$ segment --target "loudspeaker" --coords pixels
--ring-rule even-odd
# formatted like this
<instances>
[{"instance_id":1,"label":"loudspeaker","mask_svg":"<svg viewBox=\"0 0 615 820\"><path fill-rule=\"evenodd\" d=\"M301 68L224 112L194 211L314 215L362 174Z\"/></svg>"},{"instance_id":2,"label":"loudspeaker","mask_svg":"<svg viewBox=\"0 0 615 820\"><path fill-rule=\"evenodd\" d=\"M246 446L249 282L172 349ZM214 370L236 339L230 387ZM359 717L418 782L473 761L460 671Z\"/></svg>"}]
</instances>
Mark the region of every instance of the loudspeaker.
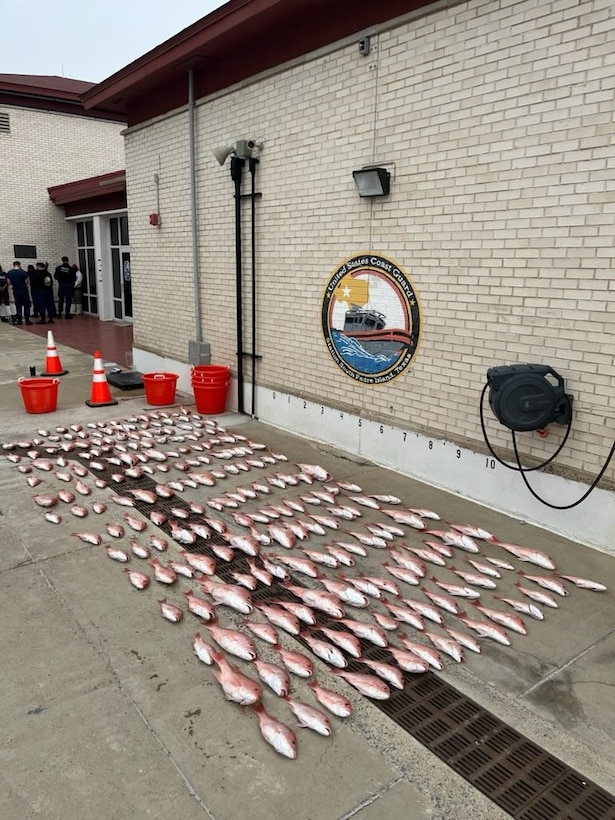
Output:
<instances>
[{"instance_id":1,"label":"loudspeaker","mask_svg":"<svg viewBox=\"0 0 615 820\"><path fill-rule=\"evenodd\" d=\"M565 392L564 380L554 369L546 365L518 364L495 367L487 370L487 382L490 389L489 400L492 411L500 423L512 430L520 432L527 432L541 429L553 422L565 425L571 421L572 397ZM546 376L550 376L555 380L555 384L548 380Z\"/></svg>"},{"instance_id":2,"label":"loudspeaker","mask_svg":"<svg viewBox=\"0 0 615 820\"><path fill-rule=\"evenodd\" d=\"M228 144L226 145L220 146L212 150L212 152L219 163L222 166L225 162L227 158L235 149L235 144Z\"/></svg>"}]
</instances>

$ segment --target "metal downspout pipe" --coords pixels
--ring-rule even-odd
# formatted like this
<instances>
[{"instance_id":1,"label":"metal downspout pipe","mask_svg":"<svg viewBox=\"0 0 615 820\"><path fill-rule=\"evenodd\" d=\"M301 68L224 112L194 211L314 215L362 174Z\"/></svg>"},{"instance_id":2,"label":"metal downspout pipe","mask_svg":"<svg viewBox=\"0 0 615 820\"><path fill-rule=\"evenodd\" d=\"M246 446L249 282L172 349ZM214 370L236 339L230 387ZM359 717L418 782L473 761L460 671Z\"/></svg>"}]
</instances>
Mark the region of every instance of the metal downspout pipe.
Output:
<instances>
[{"instance_id":1,"label":"metal downspout pipe","mask_svg":"<svg viewBox=\"0 0 615 820\"><path fill-rule=\"evenodd\" d=\"M195 339L197 343L202 342L201 313L201 305L199 283L198 245L197 206L196 185L196 137L194 89L194 69L189 69L188 74L188 114L189 148L190 201L192 260L195 331Z\"/></svg>"},{"instance_id":2,"label":"metal downspout pipe","mask_svg":"<svg viewBox=\"0 0 615 820\"><path fill-rule=\"evenodd\" d=\"M234 183L235 213L235 240L236 262L236 305L237 349L237 372L238 412L244 414L244 364L243 359L244 355L243 340L243 299L242 276L242 253L241 230L241 188L242 174L245 160L236 156L231 156L231 177Z\"/></svg>"}]
</instances>

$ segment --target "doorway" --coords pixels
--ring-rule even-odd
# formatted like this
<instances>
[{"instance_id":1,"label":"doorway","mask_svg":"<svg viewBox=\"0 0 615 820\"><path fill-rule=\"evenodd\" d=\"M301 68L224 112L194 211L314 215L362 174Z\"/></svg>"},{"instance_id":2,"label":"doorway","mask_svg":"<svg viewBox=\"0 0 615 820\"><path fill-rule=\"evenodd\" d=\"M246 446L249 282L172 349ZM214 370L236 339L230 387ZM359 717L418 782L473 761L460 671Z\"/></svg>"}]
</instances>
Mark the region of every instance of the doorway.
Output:
<instances>
[{"instance_id":1,"label":"doorway","mask_svg":"<svg viewBox=\"0 0 615 820\"><path fill-rule=\"evenodd\" d=\"M116 320L132 321L133 317L131 273L130 252L128 228L128 217L124 216L112 217L109 221L113 292L112 296L113 306L113 315Z\"/></svg>"}]
</instances>

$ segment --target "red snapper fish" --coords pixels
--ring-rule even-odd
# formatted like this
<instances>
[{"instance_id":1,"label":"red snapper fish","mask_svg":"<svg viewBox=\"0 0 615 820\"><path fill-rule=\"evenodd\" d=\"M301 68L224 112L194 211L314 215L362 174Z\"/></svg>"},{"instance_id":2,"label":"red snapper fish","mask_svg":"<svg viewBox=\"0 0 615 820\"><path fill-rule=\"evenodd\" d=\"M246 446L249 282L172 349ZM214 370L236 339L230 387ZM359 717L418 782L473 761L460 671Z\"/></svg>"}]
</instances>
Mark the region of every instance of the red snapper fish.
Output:
<instances>
[{"instance_id":1,"label":"red snapper fish","mask_svg":"<svg viewBox=\"0 0 615 820\"><path fill-rule=\"evenodd\" d=\"M424 659L419 657L414 653L407 650L389 646L388 650L401 670L414 674L419 674L429 670L429 663Z\"/></svg>"},{"instance_id":2,"label":"red snapper fish","mask_svg":"<svg viewBox=\"0 0 615 820\"><path fill-rule=\"evenodd\" d=\"M149 585L150 581L149 576L143 573L129 569L130 568L125 568L123 571L128 574L129 580L130 582L136 589L141 590L145 589Z\"/></svg>"},{"instance_id":3,"label":"red snapper fish","mask_svg":"<svg viewBox=\"0 0 615 820\"><path fill-rule=\"evenodd\" d=\"M362 649L359 641L357 637L341 630L337 630L321 626L315 627L333 643L340 647L346 654L357 659L361 657L362 653Z\"/></svg>"},{"instance_id":4,"label":"red snapper fish","mask_svg":"<svg viewBox=\"0 0 615 820\"><path fill-rule=\"evenodd\" d=\"M492 621L510 629L520 634L527 635L527 629L522 619L517 614L492 609L481 605L477 602L471 602L476 609Z\"/></svg>"},{"instance_id":5,"label":"red snapper fish","mask_svg":"<svg viewBox=\"0 0 615 820\"><path fill-rule=\"evenodd\" d=\"M383 648L388 647L388 639L383 629L373 624L351 619L343 618L338 621L345 626L357 637L368 641L376 646Z\"/></svg>"},{"instance_id":6,"label":"red snapper fish","mask_svg":"<svg viewBox=\"0 0 615 820\"><path fill-rule=\"evenodd\" d=\"M331 481L332 477L330 473L319 465L299 463L296 466L300 469L302 473L318 481Z\"/></svg>"},{"instance_id":7,"label":"red snapper fish","mask_svg":"<svg viewBox=\"0 0 615 820\"><path fill-rule=\"evenodd\" d=\"M339 649L328 642L315 638L306 632L301 632L300 636L308 645L314 654L326 662L336 667L342 668L346 668L348 664L345 657Z\"/></svg>"},{"instance_id":8,"label":"red snapper fish","mask_svg":"<svg viewBox=\"0 0 615 820\"><path fill-rule=\"evenodd\" d=\"M293 731L287 726L269 715L262 704L258 703L251 707L257 716L259 723L259 730L264 740L273 747L276 752L290 759L296 759L297 753L297 740Z\"/></svg>"},{"instance_id":9,"label":"red snapper fish","mask_svg":"<svg viewBox=\"0 0 615 820\"><path fill-rule=\"evenodd\" d=\"M532 563L544 569L554 571L556 567L555 563L548 555L541 551L534 548L527 548L517 545L495 540L493 543L516 557L518 560Z\"/></svg>"},{"instance_id":10,"label":"red snapper fish","mask_svg":"<svg viewBox=\"0 0 615 820\"><path fill-rule=\"evenodd\" d=\"M106 551L109 558L116 561L124 563L130 561L130 556L125 551L111 546L107 546Z\"/></svg>"},{"instance_id":11,"label":"red snapper fish","mask_svg":"<svg viewBox=\"0 0 615 820\"><path fill-rule=\"evenodd\" d=\"M227 660L223 653L212 651L211 656L218 668L214 670L214 674L222 688L226 699L244 706L256 704L262 696L263 692L261 685L245 674Z\"/></svg>"},{"instance_id":12,"label":"red snapper fish","mask_svg":"<svg viewBox=\"0 0 615 820\"><path fill-rule=\"evenodd\" d=\"M488 637L506 646L510 646L510 640L507 634L503 628L496 624L491 622L475 620L470 618L464 613L460 613L459 618L466 626L482 637Z\"/></svg>"},{"instance_id":13,"label":"red snapper fish","mask_svg":"<svg viewBox=\"0 0 615 820\"><path fill-rule=\"evenodd\" d=\"M362 663L372 669L378 676L389 684L402 691L404 687L404 677L399 668L383 662L366 659L362 659Z\"/></svg>"},{"instance_id":14,"label":"red snapper fish","mask_svg":"<svg viewBox=\"0 0 615 820\"><path fill-rule=\"evenodd\" d=\"M255 645L252 640L248 636L237 630L221 627L213 623L205 625L212 637L221 648L230 653L244 660L253 661L257 656Z\"/></svg>"},{"instance_id":15,"label":"red snapper fish","mask_svg":"<svg viewBox=\"0 0 615 820\"><path fill-rule=\"evenodd\" d=\"M312 661L307 657L300 653L287 650L277 643L273 648L277 651L285 667L292 673L303 678L309 678L314 672L314 666Z\"/></svg>"},{"instance_id":16,"label":"red snapper fish","mask_svg":"<svg viewBox=\"0 0 615 820\"><path fill-rule=\"evenodd\" d=\"M541 609L533 603L494 595L494 599L499 600L507 604L517 611L524 613L538 620L544 620L544 615Z\"/></svg>"},{"instance_id":17,"label":"red snapper fish","mask_svg":"<svg viewBox=\"0 0 615 820\"><path fill-rule=\"evenodd\" d=\"M292 635L299 635L301 631L299 621L295 615L278 606L261 604L257 604L256 608L263 613L269 622L274 625L279 627L285 631Z\"/></svg>"},{"instance_id":18,"label":"red snapper fish","mask_svg":"<svg viewBox=\"0 0 615 820\"><path fill-rule=\"evenodd\" d=\"M191 552L184 550L180 550L180 553L187 563L196 570L204 573L209 576L214 575L216 567L215 559L203 554Z\"/></svg>"},{"instance_id":19,"label":"red snapper fish","mask_svg":"<svg viewBox=\"0 0 615 820\"><path fill-rule=\"evenodd\" d=\"M200 577L199 582L205 591L212 596L217 603L228 606L243 614L250 614L253 610L252 599L250 593L246 588L231 584L226 584L212 581L204 577Z\"/></svg>"},{"instance_id":20,"label":"red snapper fish","mask_svg":"<svg viewBox=\"0 0 615 820\"><path fill-rule=\"evenodd\" d=\"M282 582L282 586L301 600L306 605L324 612L334 618L343 618L346 614L337 596L331 593L320 590L305 588L291 584L287 582Z\"/></svg>"},{"instance_id":21,"label":"red snapper fish","mask_svg":"<svg viewBox=\"0 0 615 820\"><path fill-rule=\"evenodd\" d=\"M161 599L159 602L162 616L166 619L174 623L180 622L183 618L183 611L178 607L172 604L168 603L166 599Z\"/></svg>"},{"instance_id":22,"label":"red snapper fish","mask_svg":"<svg viewBox=\"0 0 615 820\"><path fill-rule=\"evenodd\" d=\"M199 659L199 660L207 665L213 665L214 661L213 657L214 649L210 644L203 640L199 632L197 632L194 637L193 644L194 653Z\"/></svg>"},{"instance_id":23,"label":"red snapper fish","mask_svg":"<svg viewBox=\"0 0 615 820\"><path fill-rule=\"evenodd\" d=\"M260 679L279 697L286 697L290 689L290 680L288 672L275 664L266 662L255 658L253 662Z\"/></svg>"},{"instance_id":24,"label":"red snapper fish","mask_svg":"<svg viewBox=\"0 0 615 820\"><path fill-rule=\"evenodd\" d=\"M215 619L215 611L213 606L207 601L198 596L191 591L187 591L183 593L187 600L188 610L206 622Z\"/></svg>"},{"instance_id":25,"label":"red snapper fish","mask_svg":"<svg viewBox=\"0 0 615 820\"><path fill-rule=\"evenodd\" d=\"M369 674L345 672L338 669L333 669L332 672L341 676L362 694L376 700L386 700L390 698L391 694L389 687L385 682L375 675Z\"/></svg>"},{"instance_id":26,"label":"red snapper fish","mask_svg":"<svg viewBox=\"0 0 615 820\"><path fill-rule=\"evenodd\" d=\"M336 692L320 685L317 680L312 680L307 685L312 691L316 700L330 712L338 717L343 718L349 717L352 712L352 705L348 699Z\"/></svg>"},{"instance_id":27,"label":"red snapper fish","mask_svg":"<svg viewBox=\"0 0 615 820\"><path fill-rule=\"evenodd\" d=\"M152 566L154 570L154 577L157 581L168 585L174 583L177 579L177 575L174 570L162 564L155 558L149 560L149 562Z\"/></svg>"},{"instance_id":28,"label":"red snapper fish","mask_svg":"<svg viewBox=\"0 0 615 820\"><path fill-rule=\"evenodd\" d=\"M606 586L598 582L586 578L558 573L559 577L569 581L579 588L585 589L597 592L603 592L607 590Z\"/></svg>"},{"instance_id":29,"label":"red snapper fish","mask_svg":"<svg viewBox=\"0 0 615 820\"><path fill-rule=\"evenodd\" d=\"M330 736L332 732L331 724L328 717L319 710L300 701L291 697L287 693L283 698L299 722L300 726L312 729L315 732L324 736Z\"/></svg>"},{"instance_id":30,"label":"red snapper fish","mask_svg":"<svg viewBox=\"0 0 615 820\"><path fill-rule=\"evenodd\" d=\"M275 628L271 624L246 620L239 622L245 626L257 637L273 646L278 644L279 640L279 636Z\"/></svg>"},{"instance_id":31,"label":"red snapper fish","mask_svg":"<svg viewBox=\"0 0 615 820\"><path fill-rule=\"evenodd\" d=\"M439 671L443 670L443 662L439 653L436 649L411 640L404 633L400 633L399 637L403 647L416 656L424 660L435 669Z\"/></svg>"}]
</instances>

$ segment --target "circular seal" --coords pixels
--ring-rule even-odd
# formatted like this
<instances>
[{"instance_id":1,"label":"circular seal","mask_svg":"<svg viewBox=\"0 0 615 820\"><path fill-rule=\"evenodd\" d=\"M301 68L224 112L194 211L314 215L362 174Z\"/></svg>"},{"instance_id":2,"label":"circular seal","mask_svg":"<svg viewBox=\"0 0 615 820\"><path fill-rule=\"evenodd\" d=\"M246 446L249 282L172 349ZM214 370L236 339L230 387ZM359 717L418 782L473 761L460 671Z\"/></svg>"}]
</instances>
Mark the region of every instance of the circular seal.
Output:
<instances>
[{"instance_id":1,"label":"circular seal","mask_svg":"<svg viewBox=\"0 0 615 820\"><path fill-rule=\"evenodd\" d=\"M418 347L421 321L419 303L413 285L401 267L391 259L370 252L350 257L336 269L325 288L321 313L323 333L328 350L334 361L346 375L364 384L379 384L388 382L400 375L409 365Z\"/></svg>"}]
</instances>

